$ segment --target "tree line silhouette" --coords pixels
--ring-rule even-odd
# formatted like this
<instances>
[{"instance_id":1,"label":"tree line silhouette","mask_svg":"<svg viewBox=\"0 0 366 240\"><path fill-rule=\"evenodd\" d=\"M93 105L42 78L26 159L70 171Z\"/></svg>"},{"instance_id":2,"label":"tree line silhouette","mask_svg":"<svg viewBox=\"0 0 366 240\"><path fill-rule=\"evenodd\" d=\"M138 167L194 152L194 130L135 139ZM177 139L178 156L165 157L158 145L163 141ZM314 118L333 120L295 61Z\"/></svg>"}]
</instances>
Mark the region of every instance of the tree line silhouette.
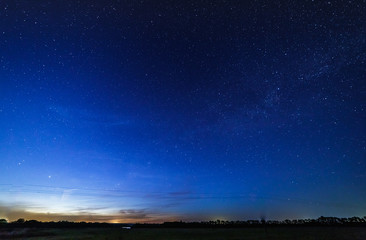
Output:
<instances>
[{"instance_id":1,"label":"tree line silhouette","mask_svg":"<svg viewBox=\"0 0 366 240\"><path fill-rule=\"evenodd\" d=\"M0 219L0 228L30 228L34 227L51 228L95 228L118 227L148 228L232 228L255 227L266 227L289 226L361 226L366 227L366 217L352 217L348 218L328 217L322 216L316 219L297 219L291 220L287 219L282 221L261 219L261 220L231 221L218 220L214 221L190 222L177 221L175 222L165 222L160 224L152 223L117 224L94 222L74 222L64 221L52 222L54 221L45 222L34 220L26 220L22 218L15 221L9 222L5 219Z\"/></svg>"},{"instance_id":2,"label":"tree line silhouette","mask_svg":"<svg viewBox=\"0 0 366 240\"><path fill-rule=\"evenodd\" d=\"M214 221L192 222L185 222L181 221L175 222L166 222L162 224L140 224L138 223L133 225L134 228L154 227L177 228L230 228L253 227L265 227L288 226L362 226L366 227L366 216L362 218L358 217L343 218L333 217L326 217L322 216L316 219L297 219L291 220L287 219L282 221L274 220L267 220L263 219L259 220L233 221L218 220Z\"/></svg>"}]
</instances>

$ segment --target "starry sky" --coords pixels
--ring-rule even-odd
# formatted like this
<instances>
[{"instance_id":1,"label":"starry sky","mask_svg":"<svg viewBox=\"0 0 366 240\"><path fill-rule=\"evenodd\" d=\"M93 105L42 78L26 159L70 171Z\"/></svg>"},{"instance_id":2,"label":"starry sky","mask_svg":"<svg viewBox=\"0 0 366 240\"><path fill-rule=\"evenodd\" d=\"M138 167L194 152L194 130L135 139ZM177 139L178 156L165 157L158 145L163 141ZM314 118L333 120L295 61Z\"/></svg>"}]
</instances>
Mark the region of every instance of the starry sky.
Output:
<instances>
[{"instance_id":1,"label":"starry sky","mask_svg":"<svg viewBox=\"0 0 366 240\"><path fill-rule=\"evenodd\" d=\"M4 0L0 5L0 218L17 219L123 222L160 222L174 220L192 221L218 219L227 220L305 218L315 218L321 216L366 216L366 1L238 1L234 0L198 1L134 1Z\"/></svg>"}]
</instances>

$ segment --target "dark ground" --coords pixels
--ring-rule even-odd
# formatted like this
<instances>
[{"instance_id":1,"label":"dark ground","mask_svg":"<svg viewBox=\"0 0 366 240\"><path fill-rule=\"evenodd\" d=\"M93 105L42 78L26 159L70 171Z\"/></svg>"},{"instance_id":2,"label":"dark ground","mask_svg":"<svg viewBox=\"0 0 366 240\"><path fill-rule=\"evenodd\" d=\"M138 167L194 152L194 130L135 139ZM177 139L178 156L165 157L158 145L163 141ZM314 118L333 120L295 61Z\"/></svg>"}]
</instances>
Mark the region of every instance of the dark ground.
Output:
<instances>
[{"instance_id":1,"label":"dark ground","mask_svg":"<svg viewBox=\"0 0 366 240\"><path fill-rule=\"evenodd\" d=\"M115 240L119 239L128 240L181 240L220 240L224 239L237 240L252 240L256 239L265 240L323 240L352 240L366 240L366 227L322 227L275 227L266 229L262 228L221 229L194 229L190 228L182 229L157 228L143 229L145 228L128 230L116 228L95 228L73 229L58 229L26 228L0 229L0 239L30 239L34 240L53 239L102 239Z\"/></svg>"}]
</instances>

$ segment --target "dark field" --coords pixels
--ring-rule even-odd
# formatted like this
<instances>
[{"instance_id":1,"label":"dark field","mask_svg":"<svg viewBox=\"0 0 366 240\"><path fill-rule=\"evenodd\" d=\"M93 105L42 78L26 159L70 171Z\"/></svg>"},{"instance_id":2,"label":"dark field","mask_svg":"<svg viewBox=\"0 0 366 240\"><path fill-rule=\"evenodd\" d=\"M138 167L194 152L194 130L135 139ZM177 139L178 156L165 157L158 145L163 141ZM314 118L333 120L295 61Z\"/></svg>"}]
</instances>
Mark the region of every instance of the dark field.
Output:
<instances>
[{"instance_id":1,"label":"dark field","mask_svg":"<svg viewBox=\"0 0 366 240\"><path fill-rule=\"evenodd\" d=\"M334 227L277 227L270 228L266 231L262 228L230 229L163 229L159 228L153 229L135 229L127 230L114 228L98 229L40 229L36 228L4 230L0 230L0 239L50 239L105 239L112 240L116 239L131 240L184 240L220 240L224 239L237 240L246 239L255 240L253 239L270 240L328 240L346 239L353 240L366 240L366 228L362 227L344 227L340 228Z\"/></svg>"}]
</instances>

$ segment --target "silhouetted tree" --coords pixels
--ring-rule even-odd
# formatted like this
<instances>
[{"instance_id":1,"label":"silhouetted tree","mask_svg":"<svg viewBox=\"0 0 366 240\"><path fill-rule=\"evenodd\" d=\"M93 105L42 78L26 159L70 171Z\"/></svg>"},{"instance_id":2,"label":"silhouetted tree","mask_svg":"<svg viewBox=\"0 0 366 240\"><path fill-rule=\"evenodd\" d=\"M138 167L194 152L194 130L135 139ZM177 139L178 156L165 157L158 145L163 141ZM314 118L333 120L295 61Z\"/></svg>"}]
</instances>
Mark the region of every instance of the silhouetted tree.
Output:
<instances>
[{"instance_id":1,"label":"silhouetted tree","mask_svg":"<svg viewBox=\"0 0 366 240\"><path fill-rule=\"evenodd\" d=\"M20 218L16 221L15 222L15 223L22 224L26 221L22 218Z\"/></svg>"},{"instance_id":2,"label":"silhouetted tree","mask_svg":"<svg viewBox=\"0 0 366 240\"><path fill-rule=\"evenodd\" d=\"M0 219L0 224L7 224L9 222L5 219Z\"/></svg>"}]
</instances>

